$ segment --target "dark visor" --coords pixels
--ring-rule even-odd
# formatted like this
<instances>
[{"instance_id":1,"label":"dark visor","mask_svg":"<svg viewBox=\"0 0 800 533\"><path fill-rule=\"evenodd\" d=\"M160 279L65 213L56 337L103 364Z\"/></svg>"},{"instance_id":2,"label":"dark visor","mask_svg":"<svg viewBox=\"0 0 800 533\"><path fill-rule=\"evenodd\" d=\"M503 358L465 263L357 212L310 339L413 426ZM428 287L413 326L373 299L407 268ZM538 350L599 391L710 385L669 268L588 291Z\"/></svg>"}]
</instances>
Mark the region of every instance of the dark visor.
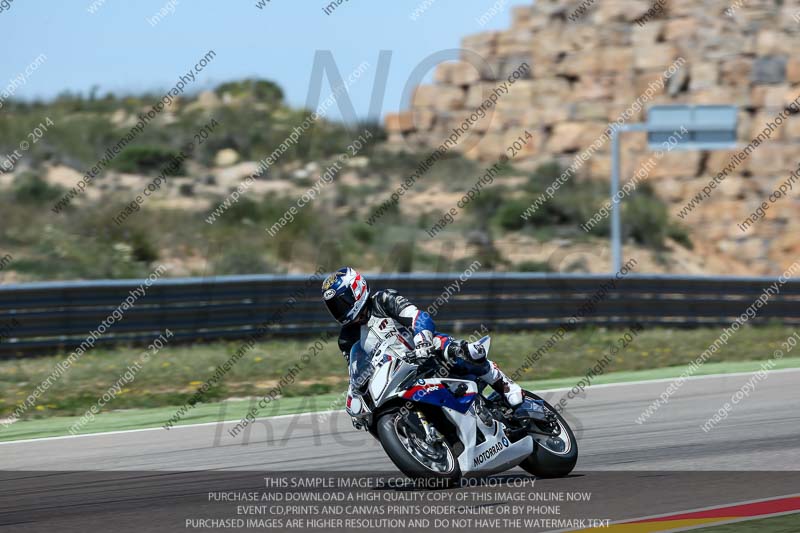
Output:
<instances>
[{"instance_id":1,"label":"dark visor","mask_svg":"<svg viewBox=\"0 0 800 533\"><path fill-rule=\"evenodd\" d=\"M343 323L346 319L347 314L352 310L355 302L355 298L351 291L347 291L343 294L337 295L330 299L325 301L329 311L338 322Z\"/></svg>"}]
</instances>

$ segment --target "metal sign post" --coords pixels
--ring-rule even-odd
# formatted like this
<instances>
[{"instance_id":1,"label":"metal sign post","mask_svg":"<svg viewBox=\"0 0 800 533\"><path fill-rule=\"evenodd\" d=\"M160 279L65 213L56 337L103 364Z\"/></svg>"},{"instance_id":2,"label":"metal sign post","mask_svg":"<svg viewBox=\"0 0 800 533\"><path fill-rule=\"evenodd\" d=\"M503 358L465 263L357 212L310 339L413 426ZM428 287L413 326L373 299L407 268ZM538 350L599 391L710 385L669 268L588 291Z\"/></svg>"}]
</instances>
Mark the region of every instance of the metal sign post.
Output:
<instances>
[{"instance_id":1,"label":"metal sign post","mask_svg":"<svg viewBox=\"0 0 800 533\"><path fill-rule=\"evenodd\" d=\"M646 123L627 124L613 128L611 136L612 161L611 178L611 230L610 234L612 253L612 273L620 272L622 264L622 241L620 203L619 197L621 164L620 134L624 132L642 131L648 133L648 147L652 150L662 149L662 143L676 131L685 128L689 132L682 136L672 148L676 150L713 150L736 148L736 136L738 120L738 110L737 106L717 105L712 106L704 105L695 106L687 105L663 105L650 107Z\"/></svg>"}]
</instances>

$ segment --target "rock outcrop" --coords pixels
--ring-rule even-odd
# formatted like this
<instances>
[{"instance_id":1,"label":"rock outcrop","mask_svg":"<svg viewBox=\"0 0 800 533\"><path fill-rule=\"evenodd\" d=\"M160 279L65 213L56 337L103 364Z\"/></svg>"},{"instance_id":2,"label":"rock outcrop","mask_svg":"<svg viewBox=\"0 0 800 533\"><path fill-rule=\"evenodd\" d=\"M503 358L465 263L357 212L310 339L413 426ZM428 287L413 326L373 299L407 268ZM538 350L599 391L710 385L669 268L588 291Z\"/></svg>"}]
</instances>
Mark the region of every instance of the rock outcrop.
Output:
<instances>
[{"instance_id":1,"label":"rock outcrop","mask_svg":"<svg viewBox=\"0 0 800 533\"><path fill-rule=\"evenodd\" d=\"M471 126L452 149L476 159L492 161L510 153L506 150L526 129L533 135L514 160L522 169L555 159L567 167L600 138L574 179L608 179L610 171L610 143L602 140L607 126L623 117L625 122L642 122L649 106L656 104L731 104L739 107L738 143L743 148L783 111L788 117L702 201L678 219L678 214L740 150L705 152L672 151L661 157L647 179L672 208L673 215L689 228L698 255L715 259L708 264L724 264L725 258L752 265L752 274L778 274L800 257L800 178L786 195L770 203L769 196L800 164L800 115L787 106L800 96L800 2L796 0L709 0L702 2L687 0L582 0L538 0L533 6L514 7L510 29L467 36L462 41L462 60L438 65L433 84L417 87L409 111L385 117L391 141L419 148L438 147L468 120ZM652 156L642 134L630 134L623 141L623 177L630 177ZM764 202L770 204L764 217L742 231L739 225ZM515 82L488 107L483 102L513 75ZM483 119L472 115L482 104L488 111Z\"/></svg>"}]
</instances>

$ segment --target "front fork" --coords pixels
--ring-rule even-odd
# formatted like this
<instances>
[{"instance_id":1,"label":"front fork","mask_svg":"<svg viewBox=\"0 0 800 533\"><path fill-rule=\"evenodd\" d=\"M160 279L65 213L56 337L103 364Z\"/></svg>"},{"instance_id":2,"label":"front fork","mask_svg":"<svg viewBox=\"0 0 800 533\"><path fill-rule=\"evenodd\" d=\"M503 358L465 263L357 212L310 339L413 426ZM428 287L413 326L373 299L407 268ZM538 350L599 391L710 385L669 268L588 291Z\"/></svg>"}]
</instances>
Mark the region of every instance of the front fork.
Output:
<instances>
[{"instance_id":1,"label":"front fork","mask_svg":"<svg viewBox=\"0 0 800 533\"><path fill-rule=\"evenodd\" d=\"M423 413L419 410L415 410L415 414L416 414L425 433L425 439L428 444L434 444L444 440L443 435L431 424L429 422Z\"/></svg>"}]
</instances>

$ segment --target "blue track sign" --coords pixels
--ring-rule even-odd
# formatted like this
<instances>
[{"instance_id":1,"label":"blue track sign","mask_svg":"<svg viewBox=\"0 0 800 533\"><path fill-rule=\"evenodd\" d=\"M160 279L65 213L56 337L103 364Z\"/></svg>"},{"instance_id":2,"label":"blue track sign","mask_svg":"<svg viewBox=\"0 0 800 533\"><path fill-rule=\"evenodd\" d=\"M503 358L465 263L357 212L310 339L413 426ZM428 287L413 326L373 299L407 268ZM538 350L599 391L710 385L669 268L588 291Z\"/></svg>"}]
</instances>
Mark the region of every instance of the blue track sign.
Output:
<instances>
[{"instance_id":1,"label":"blue track sign","mask_svg":"<svg viewBox=\"0 0 800 533\"><path fill-rule=\"evenodd\" d=\"M684 127L688 130L688 134L682 135L673 149L694 150L710 150L729 149L736 146L738 117L738 110L737 106L721 105L665 105L649 107L646 126L649 147L654 150L660 149L662 143L677 131Z\"/></svg>"}]
</instances>

